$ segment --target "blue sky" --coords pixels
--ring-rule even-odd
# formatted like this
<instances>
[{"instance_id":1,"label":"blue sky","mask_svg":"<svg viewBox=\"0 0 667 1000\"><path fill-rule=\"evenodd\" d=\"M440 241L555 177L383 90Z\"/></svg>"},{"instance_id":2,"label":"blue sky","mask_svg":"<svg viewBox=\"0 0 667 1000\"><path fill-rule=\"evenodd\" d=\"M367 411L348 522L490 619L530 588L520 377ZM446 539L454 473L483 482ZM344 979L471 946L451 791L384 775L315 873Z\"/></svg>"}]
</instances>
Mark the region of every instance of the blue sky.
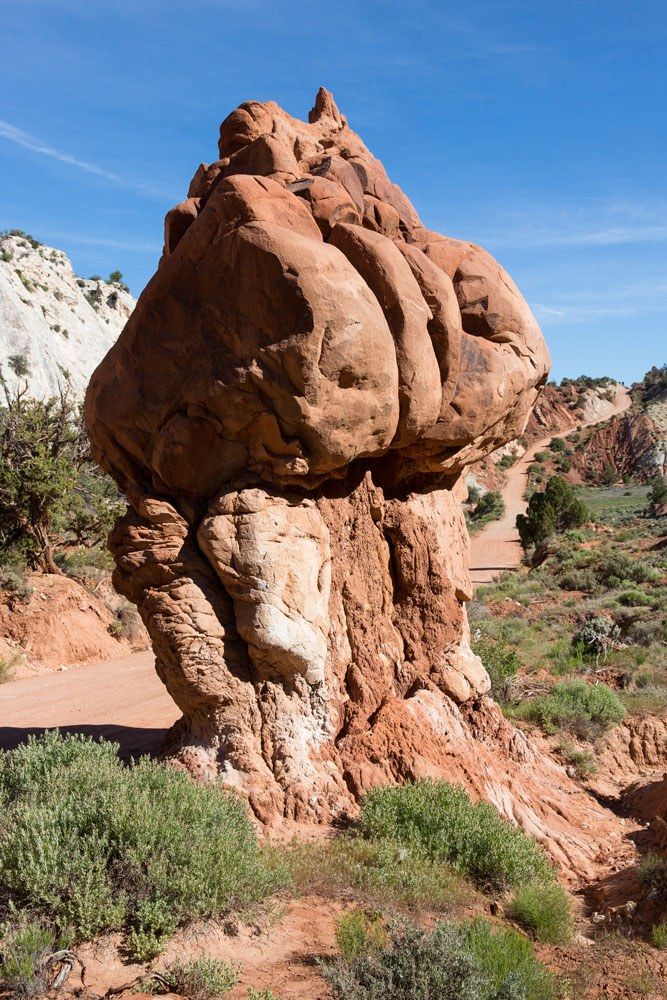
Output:
<instances>
[{"instance_id":1,"label":"blue sky","mask_svg":"<svg viewBox=\"0 0 667 1000\"><path fill-rule=\"evenodd\" d=\"M151 275L160 252L163 212L183 197L198 162L215 160L218 123L243 99L275 99L294 115L305 117L320 83L330 88L352 124L411 198L428 226L486 245L507 267L532 305L552 350L554 377L605 373L631 382L665 357L667 290L667 10L662 0L497 0L493 1L369 0L362 2L241 0L0 0L4 43L0 71L0 228L20 228L67 251L81 275L121 270L136 294Z\"/></svg>"}]
</instances>

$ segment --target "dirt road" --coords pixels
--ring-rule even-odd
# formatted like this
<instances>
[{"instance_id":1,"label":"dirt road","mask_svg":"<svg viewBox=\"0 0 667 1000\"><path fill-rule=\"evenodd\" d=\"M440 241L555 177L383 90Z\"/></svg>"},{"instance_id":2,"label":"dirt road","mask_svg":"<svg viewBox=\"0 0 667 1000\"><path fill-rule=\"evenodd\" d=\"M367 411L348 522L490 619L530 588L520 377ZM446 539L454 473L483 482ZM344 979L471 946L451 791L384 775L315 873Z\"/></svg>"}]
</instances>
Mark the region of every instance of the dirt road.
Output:
<instances>
[{"instance_id":1,"label":"dirt road","mask_svg":"<svg viewBox=\"0 0 667 1000\"><path fill-rule=\"evenodd\" d=\"M517 514L525 512L527 506L524 496L527 484L528 470L537 452L545 448L555 435L551 434L532 445L521 458L508 471L502 494L505 505L505 513L501 519L491 522L481 531L471 538L471 578L475 587L481 584L492 582L506 569L513 569L519 565L523 554L515 524ZM603 417L598 416L582 425L579 421L569 429L559 432L557 436L566 436L578 426L587 426L625 411L630 405L631 399L628 389L619 388L613 409Z\"/></svg>"},{"instance_id":2,"label":"dirt road","mask_svg":"<svg viewBox=\"0 0 667 1000\"><path fill-rule=\"evenodd\" d=\"M153 652L143 651L122 659L108 660L10 682L0 686L0 747L11 748L23 741L29 732L38 733L53 727L81 732L119 742L125 756L148 752L158 748L166 731L180 714L155 673Z\"/></svg>"}]
</instances>

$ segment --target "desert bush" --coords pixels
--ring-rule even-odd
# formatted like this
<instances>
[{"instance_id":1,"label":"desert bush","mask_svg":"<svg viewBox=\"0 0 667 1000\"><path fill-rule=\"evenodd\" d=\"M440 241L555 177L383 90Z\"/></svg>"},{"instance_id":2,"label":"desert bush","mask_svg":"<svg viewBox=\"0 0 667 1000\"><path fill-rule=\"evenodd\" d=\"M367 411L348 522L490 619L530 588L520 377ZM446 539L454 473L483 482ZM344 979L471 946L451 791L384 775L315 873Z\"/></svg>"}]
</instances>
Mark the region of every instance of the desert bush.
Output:
<instances>
[{"instance_id":1,"label":"desert bush","mask_svg":"<svg viewBox=\"0 0 667 1000\"><path fill-rule=\"evenodd\" d=\"M500 493L496 491L488 491L479 498L474 509L470 515L470 521L474 527L479 527L489 522L489 521L498 519L503 516L505 509L504 501Z\"/></svg>"},{"instance_id":2,"label":"desert bush","mask_svg":"<svg viewBox=\"0 0 667 1000\"><path fill-rule=\"evenodd\" d=\"M201 953L197 958L184 963L174 962L161 974L168 983L172 991L191 1000L213 1000L231 991L238 982L238 975L234 968L225 962Z\"/></svg>"},{"instance_id":3,"label":"desert bush","mask_svg":"<svg viewBox=\"0 0 667 1000\"><path fill-rule=\"evenodd\" d=\"M553 870L541 847L521 830L502 818L494 807L484 802L474 803L463 789L445 782L427 781L397 787L372 790L366 797L361 806L360 829L366 837L393 842L433 860L449 862L456 870L483 884L495 887L516 886L536 878L548 880L553 877Z\"/></svg>"},{"instance_id":4,"label":"desert bush","mask_svg":"<svg viewBox=\"0 0 667 1000\"><path fill-rule=\"evenodd\" d=\"M653 853L649 853L642 858L638 870L638 876L641 883L649 890L663 897L667 896L667 857Z\"/></svg>"},{"instance_id":5,"label":"desert bush","mask_svg":"<svg viewBox=\"0 0 667 1000\"><path fill-rule=\"evenodd\" d=\"M248 987L246 995L246 1000L280 1000L270 989L256 990L252 987Z\"/></svg>"},{"instance_id":6,"label":"desert bush","mask_svg":"<svg viewBox=\"0 0 667 1000\"><path fill-rule=\"evenodd\" d=\"M294 845L286 852L286 861L292 882L298 891L331 897L337 893L348 898L352 896L376 907L420 910L426 907L431 910L446 911L463 902L468 902L475 891L469 882L446 862L431 859L415 850L387 840L373 840L353 835L341 835L325 843L303 843Z\"/></svg>"},{"instance_id":7,"label":"desert bush","mask_svg":"<svg viewBox=\"0 0 667 1000\"><path fill-rule=\"evenodd\" d=\"M26 603L29 599L34 590L29 586L24 570L16 566L8 566L0 568L0 589L10 595L11 599Z\"/></svg>"},{"instance_id":8,"label":"desert bush","mask_svg":"<svg viewBox=\"0 0 667 1000\"><path fill-rule=\"evenodd\" d=\"M590 666L590 662L585 655L581 647L577 645L573 645L571 640L564 636L553 644L549 651L550 668L553 675L567 675L587 670Z\"/></svg>"},{"instance_id":9,"label":"desert bush","mask_svg":"<svg viewBox=\"0 0 667 1000\"><path fill-rule=\"evenodd\" d=\"M649 620L640 620L632 623L627 630L627 638L632 642L642 646L649 646L654 643L662 641L665 637L665 623L659 619L651 619Z\"/></svg>"},{"instance_id":10,"label":"desert bush","mask_svg":"<svg viewBox=\"0 0 667 1000\"><path fill-rule=\"evenodd\" d=\"M91 569L110 573L114 566L114 561L106 545L99 543L91 546L77 546L58 553L55 558L57 565L67 575L80 580L86 577Z\"/></svg>"},{"instance_id":11,"label":"desert bush","mask_svg":"<svg viewBox=\"0 0 667 1000\"><path fill-rule=\"evenodd\" d=\"M474 653L480 657L486 669L491 681L491 694L497 700L502 702L506 698L508 682L519 672L521 663L516 652L502 636L494 638L483 634L478 634L475 638L472 645Z\"/></svg>"},{"instance_id":12,"label":"desert bush","mask_svg":"<svg viewBox=\"0 0 667 1000\"><path fill-rule=\"evenodd\" d=\"M0 962L0 987L12 996L28 998L43 997L46 993L48 985L44 972L44 960L55 950L56 944L53 931L36 921L22 921L0 927L0 935L3 941Z\"/></svg>"},{"instance_id":13,"label":"desert bush","mask_svg":"<svg viewBox=\"0 0 667 1000\"><path fill-rule=\"evenodd\" d=\"M260 899L284 880L284 874L260 851L254 830L239 799L213 785L197 784L185 774L145 758L128 768L117 759L117 745L50 732L0 756L0 808L3 818L0 834L0 894L5 906L29 907L59 930L69 927L76 939L89 939L110 928L125 928L130 946L143 954L155 953L175 927L187 920L216 914Z\"/></svg>"},{"instance_id":14,"label":"desert bush","mask_svg":"<svg viewBox=\"0 0 667 1000\"><path fill-rule=\"evenodd\" d=\"M463 924L441 923L431 933L412 927L394 928L389 946L380 951L363 954L351 962L340 959L323 965L323 974L330 984L336 1000L432 1000L550 1000L558 995L554 979L535 957L529 940L510 929L494 928L485 920L475 920Z\"/></svg>"},{"instance_id":15,"label":"desert bush","mask_svg":"<svg viewBox=\"0 0 667 1000\"><path fill-rule=\"evenodd\" d=\"M627 581L638 583L650 582L659 579L659 572L645 560L633 558L625 553L621 552L604 552L591 559L590 566L600 584L608 588L617 587Z\"/></svg>"},{"instance_id":16,"label":"desert bush","mask_svg":"<svg viewBox=\"0 0 667 1000\"><path fill-rule=\"evenodd\" d=\"M625 607L633 607L650 606L654 603L652 598L647 594L639 590L630 590L622 592L618 597L618 602Z\"/></svg>"},{"instance_id":17,"label":"desert bush","mask_svg":"<svg viewBox=\"0 0 667 1000\"><path fill-rule=\"evenodd\" d=\"M577 777L584 779L593 775L597 770L597 764L595 756L590 750L586 750L579 747L571 741L567 740L561 743L558 748L560 753L567 763L575 770Z\"/></svg>"},{"instance_id":18,"label":"desert bush","mask_svg":"<svg viewBox=\"0 0 667 1000\"><path fill-rule=\"evenodd\" d=\"M572 937L572 908L569 894L556 882L546 883L539 881L519 887L514 894L508 908L508 915L533 934L539 943L566 944Z\"/></svg>"},{"instance_id":19,"label":"desert bush","mask_svg":"<svg viewBox=\"0 0 667 1000\"><path fill-rule=\"evenodd\" d=\"M538 463L542 463L548 460L549 456L548 452L544 451L537 451L534 456L534 461Z\"/></svg>"},{"instance_id":20,"label":"desert bush","mask_svg":"<svg viewBox=\"0 0 667 1000\"><path fill-rule=\"evenodd\" d=\"M606 658L610 649L620 641L620 628L612 621L602 617L596 617L581 624L575 632L572 641L573 650L579 649L586 656L598 659L601 657Z\"/></svg>"},{"instance_id":21,"label":"desert bush","mask_svg":"<svg viewBox=\"0 0 667 1000\"><path fill-rule=\"evenodd\" d=\"M652 942L656 948L663 950L667 950L667 920L656 925L652 929Z\"/></svg>"},{"instance_id":22,"label":"desert bush","mask_svg":"<svg viewBox=\"0 0 667 1000\"><path fill-rule=\"evenodd\" d=\"M598 581L590 568L575 568L565 568L559 573L558 582L561 589L572 591L581 591L585 593L593 593L599 589Z\"/></svg>"},{"instance_id":23,"label":"desert bush","mask_svg":"<svg viewBox=\"0 0 667 1000\"><path fill-rule=\"evenodd\" d=\"M340 915L334 920L336 945L343 960L347 962L353 961L362 955L381 950L387 943L387 934L378 915L371 916L362 910L354 910Z\"/></svg>"},{"instance_id":24,"label":"desert bush","mask_svg":"<svg viewBox=\"0 0 667 1000\"><path fill-rule=\"evenodd\" d=\"M515 449L504 454L498 463L499 468L505 470L514 465L520 457L517 451Z\"/></svg>"},{"instance_id":25,"label":"desert bush","mask_svg":"<svg viewBox=\"0 0 667 1000\"><path fill-rule=\"evenodd\" d=\"M616 724L625 716L626 710L617 694L604 684L591 685L582 680L574 680L555 684L548 694L538 696L524 702L515 709L515 716L535 722L547 733L555 733L560 728L568 728L584 734L599 732Z\"/></svg>"},{"instance_id":26,"label":"desert bush","mask_svg":"<svg viewBox=\"0 0 667 1000\"><path fill-rule=\"evenodd\" d=\"M558 437L556 437L551 440L549 447L552 452L558 453L562 453L566 451L567 445L565 440Z\"/></svg>"}]
</instances>

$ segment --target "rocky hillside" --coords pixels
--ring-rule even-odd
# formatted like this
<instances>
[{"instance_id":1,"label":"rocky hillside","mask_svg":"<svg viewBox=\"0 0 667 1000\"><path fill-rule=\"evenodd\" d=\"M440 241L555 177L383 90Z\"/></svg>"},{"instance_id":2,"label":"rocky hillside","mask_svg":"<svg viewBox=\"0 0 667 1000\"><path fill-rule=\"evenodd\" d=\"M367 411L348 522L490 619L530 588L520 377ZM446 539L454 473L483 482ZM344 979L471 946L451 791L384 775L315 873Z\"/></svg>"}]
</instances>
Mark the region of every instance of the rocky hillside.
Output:
<instances>
[{"instance_id":1,"label":"rocky hillside","mask_svg":"<svg viewBox=\"0 0 667 1000\"><path fill-rule=\"evenodd\" d=\"M536 442L555 435L564 434L574 429L593 424L597 427L613 415L618 394L622 385L608 378L594 378L583 376L576 379L563 379L560 384L550 383L544 387L523 434L516 440L496 451L486 459L470 467L467 478L469 485L478 485L485 489L496 489L503 485L505 471Z\"/></svg>"},{"instance_id":2,"label":"rocky hillside","mask_svg":"<svg viewBox=\"0 0 667 1000\"><path fill-rule=\"evenodd\" d=\"M66 371L76 395L82 395L91 373L117 338L134 307L135 301L120 279L112 283L97 277L86 279L77 276L68 257L63 251L43 245L25 233L14 230L0 236L0 363L5 377L10 384L17 378L8 360L16 356L24 357L28 365L30 392L42 398L55 394Z\"/></svg>"},{"instance_id":3,"label":"rocky hillside","mask_svg":"<svg viewBox=\"0 0 667 1000\"><path fill-rule=\"evenodd\" d=\"M577 379L563 379L560 384L550 383L544 389L529 419L523 438L526 444L531 444L547 436L566 431L576 425L581 425L608 419L613 410L619 383L607 378L592 378L584 376Z\"/></svg>"},{"instance_id":4,"label":"rocky hillside","mask_svg":"<svg viewBox=\"0 0 667 1000\"><path fill-rule=\"evenodd\" d=\"M584 481L593 484L602 484L618 480L646 482L667 474L667 366L649 371L642 381L631 386L632 404L630 409L607 420L602 419L582 431L575 443L573 453L570 457L575 474Z\"/></svg>"}]
</instances>

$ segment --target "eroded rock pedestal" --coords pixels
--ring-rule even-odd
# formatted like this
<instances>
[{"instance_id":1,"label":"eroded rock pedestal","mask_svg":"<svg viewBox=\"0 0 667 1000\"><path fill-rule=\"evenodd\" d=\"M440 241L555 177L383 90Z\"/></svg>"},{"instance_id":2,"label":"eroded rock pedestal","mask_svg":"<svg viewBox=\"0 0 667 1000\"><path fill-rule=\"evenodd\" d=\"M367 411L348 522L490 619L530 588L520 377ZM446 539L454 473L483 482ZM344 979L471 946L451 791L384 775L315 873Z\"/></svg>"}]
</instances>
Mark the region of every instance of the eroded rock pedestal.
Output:
<instances>
[{"instance_id":1,"label":"eroded rock pedestal","mask_svg":"<svg viewBox=\"0 0 667 1000\"><path fill-rule=\"evenodd\" d=\"M487 696L489 678L469 647L465 605L471 596L460 475L466 466L520 434L547 375L549 360L539 329L512 280L484 249L426 230L408 200L349 127L327 92L321 90L306 125L271 103L243 104L221 124L218 162L198 167L186 201L167 214L164 257L119 340L92 377L85 413L95 456L128 495L129 509L110 536L117 588L137 605L152 639L158 672L183 714L168 739L167 754L199 776L218 776L244 793L258 818L328 821L375 784L433 775L458 779L542 838L563 858L591 852L563 818L563 793L538 786L535 750L507 724Z\"/></svg>"}]
</instances>

